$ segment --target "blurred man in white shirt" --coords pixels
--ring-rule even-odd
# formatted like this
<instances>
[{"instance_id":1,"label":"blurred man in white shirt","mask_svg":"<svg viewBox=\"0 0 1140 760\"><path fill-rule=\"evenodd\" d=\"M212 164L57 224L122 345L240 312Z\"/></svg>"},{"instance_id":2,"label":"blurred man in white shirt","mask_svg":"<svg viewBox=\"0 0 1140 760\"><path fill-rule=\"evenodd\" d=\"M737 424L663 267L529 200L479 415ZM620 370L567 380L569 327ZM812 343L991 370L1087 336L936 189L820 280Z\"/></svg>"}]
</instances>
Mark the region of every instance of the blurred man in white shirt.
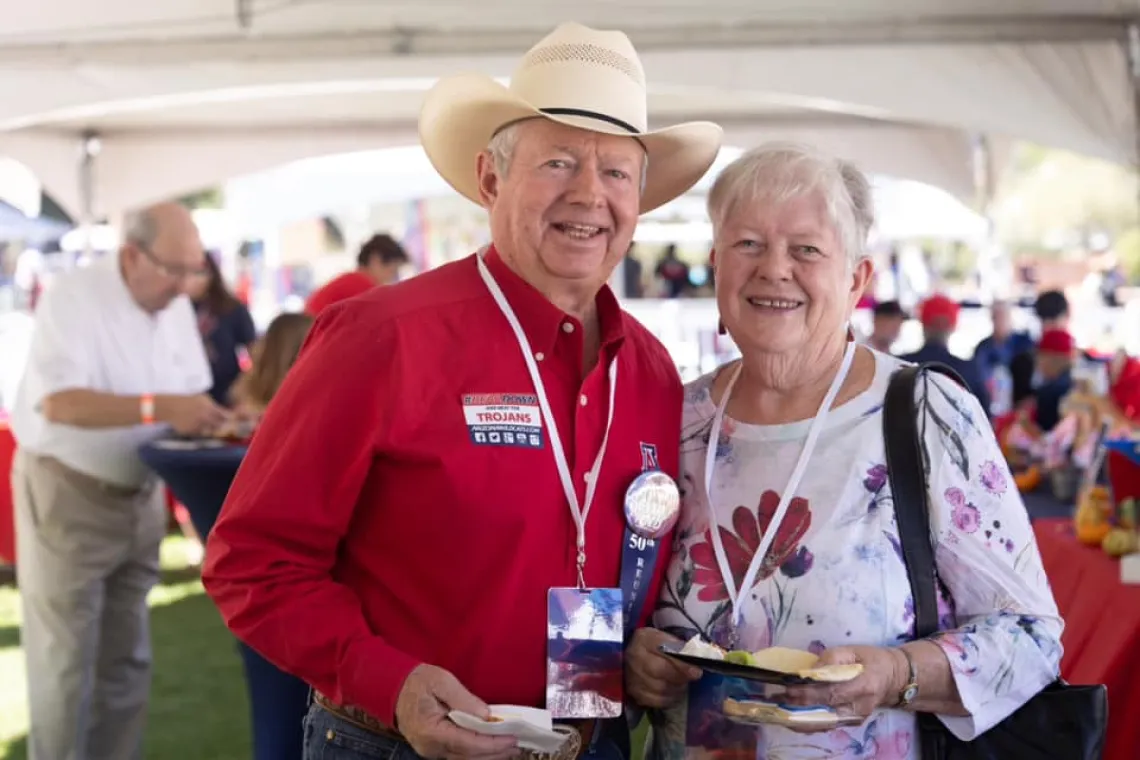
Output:
<instances>
[{"instance_id":1,"label":"blurred man in white shirt","mask_svg":"<svg viewBox=\"0 0 1140 760\"><path fill-rule=\"evenodd\" d=\"M203 247L189 211L177 204L162 204L133 215L126 226L125 240L118 254L55 278L37 308L29 358L11 418L18 449L12 472L17 530L17 570L21 594L31 728L28 741L29 760L127 760L140 757L150 683L151 657L146 596L159 577L159 546L165 532L166 514L160 486L138 458L138 446L173 429L182 434L206 434L226 420L228 414L205 395L212 379L186 287L206 272Z\"/></svg>"}]
</instances>

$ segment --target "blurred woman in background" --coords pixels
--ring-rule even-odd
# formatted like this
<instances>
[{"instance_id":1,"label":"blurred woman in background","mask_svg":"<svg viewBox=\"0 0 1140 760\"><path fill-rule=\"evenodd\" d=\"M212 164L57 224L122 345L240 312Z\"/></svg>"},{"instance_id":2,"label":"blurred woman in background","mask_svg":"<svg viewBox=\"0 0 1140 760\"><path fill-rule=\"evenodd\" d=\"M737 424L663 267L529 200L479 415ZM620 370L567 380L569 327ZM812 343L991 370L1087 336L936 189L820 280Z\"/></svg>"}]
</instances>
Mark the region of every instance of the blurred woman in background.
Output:
<instances>
[{"instance_id":1,"label":"blurred woman in background","mask_svg":"<svg viewBox=\"0 0 1140 760\"><path fill-rule=\"evenodd\" d=\"M242 372L250 350L256 339L256 330L250 312L225 285L218 266L212 254L206 256L207 275L195 281L190 291L199 323L199 327L206 349L214 381L210 394L216 403L226 405L231 387Z\"/></svg>"},{"instance_id":2,"label":"blurred woman in background","mask_svg":"<svg viewBox=\"0 0 1140 760\"><path fill-rule=\"evenodd\" d=\"M242 372L243 362L247 362L249 349L256 339L256 330L249 310L226 288L214 256L208 253L206 257L206 272L192 281L188 291L198 319L199 328L210 365L213 382L209 394L216 403L225 406L232 385ZM186 560L193 565L200 563L203 552L202 537L198 536L185 506L177 502L168 490L167 504L187 541Z\"/></svg>"},{"instance_id":3,"label":"blurred woman in background","mask_svg":"<svg viewBox=\"0 0 1140 760\"><path fill-rule=\"evenodd\" d=\"M235 382L230 399L241 417L254 420L260 417L279 388L287 372L293 364L313 322L312 316L298 313L284 313L277 316L270 325L264 337L253 346L252 367Z\"/></svg>"}]
</instances>

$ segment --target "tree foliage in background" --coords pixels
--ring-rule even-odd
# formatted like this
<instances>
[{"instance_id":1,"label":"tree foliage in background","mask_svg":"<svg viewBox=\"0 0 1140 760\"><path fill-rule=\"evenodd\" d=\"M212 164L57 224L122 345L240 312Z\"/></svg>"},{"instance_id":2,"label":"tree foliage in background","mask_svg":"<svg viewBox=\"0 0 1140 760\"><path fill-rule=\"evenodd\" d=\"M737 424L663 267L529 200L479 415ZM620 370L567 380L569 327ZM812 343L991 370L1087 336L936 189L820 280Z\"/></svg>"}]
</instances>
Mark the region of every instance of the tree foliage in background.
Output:
<instances>
[{"instance_id":1,"label":"tree foliage in background","mask_svg":"<svg viewBox=\"0 0 1140 760\"><path fill-rule=\"evenodd\" d=\"M998 236L1010 251L1041 253L1047 251L1082 254L1097 236L1106 236L1131 279L1140 278L1140 183L1135 170L1097 159L1034 145L1019 145L1002 179L995 201L994 216Z\"/></svg>"},{"instance_id":2,"label":"tree foliage in background","mask_svg":"<svg viewBox=\"0 0 1140 760\"><path fill-rule=\"evenodd\" d=\"M211 187L184 196L179 198L179 202L192 210L199 209L220 209L224 208L224 195L221 187Z\"/></svg>"}]
</instances>

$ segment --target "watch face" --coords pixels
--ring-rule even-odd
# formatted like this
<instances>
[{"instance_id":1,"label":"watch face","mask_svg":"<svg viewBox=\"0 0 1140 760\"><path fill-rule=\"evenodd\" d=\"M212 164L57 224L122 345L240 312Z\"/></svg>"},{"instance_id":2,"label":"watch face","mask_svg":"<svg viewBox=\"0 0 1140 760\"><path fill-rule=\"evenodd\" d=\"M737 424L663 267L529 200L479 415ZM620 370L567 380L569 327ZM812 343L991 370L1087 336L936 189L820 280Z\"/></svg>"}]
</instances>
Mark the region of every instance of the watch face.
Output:
<instances>
[{"instance_id":1,"label":"watch face","mask_svg":"<svg viewBox=\"0 0 1140 760\"><path fill-rule=\"evenodd\" d=\"M911 684L904 689L902 697L904 703L910 703L918 696L918 686L915 684Z\"/></svg>"}]
</instances>

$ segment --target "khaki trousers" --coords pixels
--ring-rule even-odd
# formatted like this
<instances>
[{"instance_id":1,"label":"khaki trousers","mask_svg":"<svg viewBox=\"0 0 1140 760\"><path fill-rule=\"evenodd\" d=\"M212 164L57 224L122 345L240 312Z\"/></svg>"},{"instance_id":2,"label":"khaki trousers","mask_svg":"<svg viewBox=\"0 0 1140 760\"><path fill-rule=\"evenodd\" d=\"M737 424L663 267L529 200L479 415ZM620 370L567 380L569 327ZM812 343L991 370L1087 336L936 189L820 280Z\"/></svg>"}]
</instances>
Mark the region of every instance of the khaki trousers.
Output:
<instances>
[{"instance_id":1,"label":"khaki trousers","mask_svg":"<svg viewBox=\"0 0 1140 760\"><path fill-rule=\"evenodd\" d=\"M134 760L141 757L151 674L151 652L146 598L159 576L159 549L167 521L159 488L154 483L137 490L111 485L71 469L53 459L18 451L13 464L12 479L17 531L17 572L23 612L22 640L26 658L30 722L28 760Z\"/></svg>"}]
</instances>

